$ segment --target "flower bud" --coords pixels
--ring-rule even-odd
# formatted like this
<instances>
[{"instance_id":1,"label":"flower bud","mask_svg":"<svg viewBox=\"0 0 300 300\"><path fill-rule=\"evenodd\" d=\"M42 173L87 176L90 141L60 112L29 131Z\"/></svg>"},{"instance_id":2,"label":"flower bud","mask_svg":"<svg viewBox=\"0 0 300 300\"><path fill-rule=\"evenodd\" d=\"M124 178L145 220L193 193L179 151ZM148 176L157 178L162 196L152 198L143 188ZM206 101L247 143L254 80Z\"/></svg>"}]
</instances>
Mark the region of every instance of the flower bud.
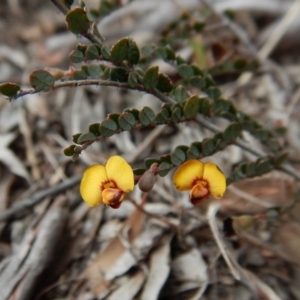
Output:
<instances>
[{"instance_id":1,"label":"flower bud","mask_svg":"<svg viewBox=\"0 0 300 300\"><path fill-rule=\"evenodd\" d=\"M156 176L154 172L149 170L147 170L138 181L138 185L141 191L145 192L149 192L153 187L155 183L155 176Z\"/></svg>"}]
</instances>

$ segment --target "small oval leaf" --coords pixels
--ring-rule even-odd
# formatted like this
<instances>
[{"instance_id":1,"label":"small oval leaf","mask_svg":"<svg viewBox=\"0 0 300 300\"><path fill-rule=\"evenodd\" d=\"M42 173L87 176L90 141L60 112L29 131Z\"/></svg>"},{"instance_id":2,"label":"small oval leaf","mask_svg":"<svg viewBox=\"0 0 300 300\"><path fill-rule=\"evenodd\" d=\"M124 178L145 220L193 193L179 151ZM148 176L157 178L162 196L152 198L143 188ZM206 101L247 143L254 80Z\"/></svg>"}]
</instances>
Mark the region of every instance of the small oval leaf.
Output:
<instances>
[{"instance_id":1,"label":"small oval leaf","mask_svg":"<svg viewBox=\"0 0 300 300\"><path fill-rule=\"evenodd\" d=\"M12 97L15 96L20 89L20 86L14 83L8 82L0 84L0 93L8 97Z\"/></svg>"},{"instance_id":2,"label":"small oval leaf","mask_svg":"<svg viewBox=\"0 0 300 300\"><path fill-rule=\"evenodd\" d=\"M66 16L66 19L68 30L75 34L83 34L87 32L90 26L90 22L84 9L79 7L76 7L68 12Z\"/></svg>"},{"instance_id":3,"label":"small oval leaf","mask_svg":"<svg viewBox=\"0 0 300 300\"><path fill-rule=\"evenodd\" d=\"M195 117L199 111L200 109L200 103L201 101L199 97L197 96L193 96L189 98L185 103L183 111L184 111L184 115L187 119L191 119Z\"/></svg>"},{"instance_id":4,"label":"small oval leaf","mask_svg":"<svg viewBox=\"0 0 300 300\"><path fill-rule=\"evenodd\" d=\"M144 163L147 169L151 169L150 168L154 163L156 163L160 164L160 160L158 159L148 158L144 160Z\"/></svg>"},{"instance_id":5,"label":"small oval leaf","mask_svg":"<svg viewBox=\"0 0 300 300\"><path fill-rule=\"evenodd\" d=\"M135 41L131 38L122 38L113 46L110 52L110 59L112 63L116 64L120 64L125 60L131 63L132 64L137 64L139 60L140 56L139 50Z\"/></svg>"},{"instance_id":6,"label":"small oval leaf","mask_svg":"<svg viewBox=\"0 0 300 300\"><path fill-rule=\"evenodd\" d=\"M139 115L139 119L142 125L147 126L151 123L155 121L155 114L151 108L149 107L145 107L140 111Z\"/></svg>"},{"instance_id":7,"label":"small oval leaf","mask_svg":"<svg viewBox=\"0 0 300 300\"><path fill-rule=\"evenodd\" d=\"M85 53L85 57L89 60L94 60L99 59L99 57L101 53L101 51L98 45L89 45L86 50Z\"/></svg>"},{"instance_id":8,"label":"small oval leaf","mask_svg":"<svg viewBox=\"0 0 300 300\"><path fill-rule=\"evenodd\" d=\"M150 90L151 89L155 89L158 83L158 73L159 67L157 66L153 66L155 67L151 67L148 69L146 71L143 78L143 82L142 82L145 88Z\"/></svg>"},{"instance_id":9,"label":"small oval leaf","mask_svg":"<svg viewBox=\"0 0 300 300\"><path fill-rule=\"evenodd\" d=\"M186 152L182 149L179 147L178 147L172 152L171 156L171 160L173 165L178 166L182 164L186 159Z\"/></svg>"},{"instance_id":10,"label":"small oval leaf","mask_svg":"<svg viewBox=\"0 0 300 300\"><path fill-rule=\"evenodd\" d=\"M156 88L160 91L164 93L170 93L173 89L174 86L170 78L166 75L161 73L158 77L158 82Z\"/></svg>"},{"instance_id":11,"label":"small oval leaf","mask_svg":"<svg viewBox=\"0 0 300 300\"><path fill-rule=\"evenodd\" d=\"M181 102L187 98L188 98L189 95L188 94L186 88L181 85L177 86L173 91L173 95L176 101Z\"/></svg>"},{"instance_id":12,"label":"small oval leaf","mask_svg":"<svg viewBox=\"0 0 300 300\"><path fill-rule=\"evenodd\" d=\"M111 81L120 82L127 82L128 78L128 73L126 69L121 67L111 67L109 73L109 78Z\"/></svg>"},{"instance_id":13,"label":"small oval leaf","mask_svg":"<svg viewBox=\"0 0 300 300\"><path fill-rule=\"evenodd\" d=\"M120 126L123 130L127 131L131 130L134 125L135 125L136 121L136 120L133 114L129 112L124 112L119 116L118 121Z\"/></svg>"},{"instance_id":14,"label":"small oval leaf","mask_svg":"<svg viewBox=\"0 0 300 300\"><path fill-rule=\"evenodd\" d=\"M166 176L169 172L172 167L172 165L166 162L162 162L159 166L159 175L162 177Z\"/></svg>"},{"instance_id":15,"label":"small oval leaf","mask_svg":"<svg viewBox=\"0 0 300 300\"><path fill-rule=\"evenodd\" d=\"M194 75L194 71L192 67L193 66L190 66L186 64L180 64L178 68L178 72L181 77L185 79L190 78Z\"/></svg>"},{"instance_id":16,"label":"small oval leaf","mask_svg":"<svg viewBox=\"0 0 300 300\"><path fill-rule=\"evenodd\" d=\"M186 156L187 154L187 159L191 159L200 158L200 157L202 153L202 146L201 142L196 142L192 143L192 144L187 151Z\"/></svg>"},{"instance_id":17,"label":"small oval leaf","mask_svg":"<svg viewBox=\"0 0 300 300\"><path fill-rule=\"evenodd\" d=\"M118 128L118 127L117 123L110 119L105 119L107 120L102 121L99 128L100 134L104 136L105 137L109 137L115 134L115 133Z\"/></svg>"},{"instance_id":18,"label":"small oval leaf","mask_svg":"<svg viewBox=\"0 0 300 300\"><path fill-rule=\"evenodd\" d=\"M208 156L214 153L215 149L214 140L212 139L206 138L208 139L204 139L202 143L202 152L204 156Z\"/></svg>"},{"instance_id":19,"label":"small oval leaf","mask_svg":"<svg viewBox=\"0 0 300 300\"><path fill-rule=\"evenodd\" d=\"M233 142L238 138L241 131L241 125L238 123L232 123L226 128L223 134L223 139L224 141L227 145Z\"/></svg>"},{"instance_id":20,"label":"small oval leaf","mask_svg":"<svg viewBox=\"0 0 300 300\"><path fill-rule=\"evenodd\" d=\"M82 134L81 134L77 140L78 145L79 144L83 144L87 142L89 142L95 139L97 137L91 132L87 132Z\"/></svg>"},{"instance_id":21,"label":"small oval leaf","mask_svg":"<svg viewBox=\"0 0 300 300\"><path fill-rule=\"evenodd\" d=\"M53 76L48 72L43 70L35 70L30 74L29 79L31 86L37 91L46 91L50 90L51 87L53 87L55 80Z\"/></svg>"},{"instance_id":22,"label":"small oval leaf","mask_svg":"<svg viewBox=\"0 0 300 300\"><path fill-rule=\"evenodd\" d=\"M75 150L76 145L72 145L64 149L64 155L69 156L70 156L70 157L74 155L75 153L74 148Z\"/></svg>"},{"instance_id":23,"label":"small oval leaf","mask_svg":"<svg viewBox=\"0 0 300 300\"><path fill-rule=\"evenodd\" d=\"M100 123L92 123L94 124L90 124L89 127L89 132L90 132L96 136L99 136L100 134L99 129Z\"/></svg>"},{"instance_id":24,"label":"small oval leaf","mask_svg":"<svg viewBox=\"0 0 300 300\"><path fill-rule=\"evenodd\" d=\"M82 51L78 50L73 50L69 55L69 60L70 58L71 62L75 63L79 63L83 61L84 59L84 53L83 55Z\"/></svg>"}]
</instances>

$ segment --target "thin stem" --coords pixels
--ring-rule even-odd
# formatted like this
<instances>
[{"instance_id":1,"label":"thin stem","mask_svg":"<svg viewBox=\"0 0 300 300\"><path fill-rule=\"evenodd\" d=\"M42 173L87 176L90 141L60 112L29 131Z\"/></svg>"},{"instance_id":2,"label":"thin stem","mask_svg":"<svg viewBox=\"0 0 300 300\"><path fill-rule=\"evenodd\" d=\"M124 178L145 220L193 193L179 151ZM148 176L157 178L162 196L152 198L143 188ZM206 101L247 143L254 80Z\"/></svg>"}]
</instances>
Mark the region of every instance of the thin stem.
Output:
<instances>
[{"instance_id":1,"label":"thin stem","mask_svg":"<svg viewBox=\"0 0 300 300\"><path fill-rule=\"evenodd\" d=\"M110 86L127 89L136 90L147 92L147 91L144 87L140 85L135 85L137 86L133 87L126 83L116 82L107 80L95 79L89 79L87 80L71 80L59 82L56 82L52 87L51 85L51 90L55 90L59 88L71 87L84 86L90 85L103 86ZM24 96L39 93L44 91L39 91L33 88L28 88L30 89L24 89L19 91L12 99L17 99Z\"/></svg>"},{"instance_id":2,"label":"thin stem","mask_svg":"<svg viewBox=\"0 0 300 300\"><path fill-rule=\"evenodd\" d=\"M50 3L51 1L54 6L56 6L65 16L68 13L69 9L61 0L50 0Z\"/></svg>"}]
</instances>

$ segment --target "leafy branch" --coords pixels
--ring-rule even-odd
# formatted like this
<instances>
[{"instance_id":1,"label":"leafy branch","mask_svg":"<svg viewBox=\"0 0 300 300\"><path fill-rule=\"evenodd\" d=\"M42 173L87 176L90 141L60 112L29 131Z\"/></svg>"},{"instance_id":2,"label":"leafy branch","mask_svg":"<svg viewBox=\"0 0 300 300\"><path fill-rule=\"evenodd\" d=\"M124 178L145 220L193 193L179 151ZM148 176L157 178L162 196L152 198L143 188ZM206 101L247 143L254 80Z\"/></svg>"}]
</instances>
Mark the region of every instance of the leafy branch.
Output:
<instances>
[{"instance_id":1,"label":"leafy branch","mask_svg":"<svg viewBox=\"0 0 300 300\"><path fill-rule=\"evenodd\" d=\"M154 161L159 165L159 175L164 176L173 167L184 163L187 159L200 158L211 155L226 148L229 144L234 144L259 157L254 174L258 175L278 167L300 180L299 173L289 166L283 163L286 157L281 146L273 132L265 128L246 114L236 109L231 100L223 99L221 91L211 75L223 71L220 67L209 70L203 70L194 64L190 64L177 54L170 46L178 28L171 24L169 30L165 35L160 46L149 45L142 48L143 57L140 57L140 51L135 41L130 38L122 38L110 49L105 45L104 40L98 31L95 23L84 7L76 7L71 9L71 3L51 0L65 15L68 29L75 34L81 34L94 44L88 45L78 44L70 54L70 59L73 63L82 64L80 69L71 68L67 71L55 70L37 70L31 73L29 79L32 88L23 89L15 83L6 83L0 84L0 92L12 99L17 99L26 95L68 87L74 87L90 85L110 86L125 89L130 89L152 94L165 104L156 115L148 106L141 110L129 109L120 114L109 114L107 118L99 123L91 124L87 132L75 134L73 140L75 144L65 149L65 154L77 159L80 153L94 142L98 142L104 137L108 137L126 130L135 130L162 125L178 124L182 122L193 121L215 133L215 137L205 139L189 146L182 146ZM158 58L162 59L176 68L179 79L174 82L166 74L160 73L158 66L150 66L151 61ZM267 153L257 151L242 141L243 131L246 131L259 140L266 149ZM259 67L255 62L241 59L231 63L231 68L239 72L255 70ZM248 177L253 175L244 165L232 174L228 182L232 182L244 176ZM215 125L215 118L225 118L229 123L226 129L222 130ZM192 30L201 31L206 26L196 22L192 26ZM184 33L192 25L188 22L180 29ZM262 161L268 166L261 172ZM197 96L196 90L205 97ZM147 169L152 165L146 164Z\"/></svg>"}]
</instances>

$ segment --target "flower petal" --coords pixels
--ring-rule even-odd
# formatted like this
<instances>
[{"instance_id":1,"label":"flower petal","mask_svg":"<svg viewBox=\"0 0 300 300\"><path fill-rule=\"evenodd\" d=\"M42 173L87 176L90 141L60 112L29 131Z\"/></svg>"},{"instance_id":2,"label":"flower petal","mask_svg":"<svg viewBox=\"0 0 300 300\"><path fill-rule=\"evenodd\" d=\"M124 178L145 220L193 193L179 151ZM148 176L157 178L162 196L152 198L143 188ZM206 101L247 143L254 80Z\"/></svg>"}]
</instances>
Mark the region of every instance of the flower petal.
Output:
<instances>
[{"instance_id":1,"label":"flower petal","mask_svg":"<svg viewBox=\"0 0 300 300\"><path fill-rule=\"evenodd\" d=\"M226 190L226 178L225 176L219 168L213 163L208 162L204 164L204 168L203 177L204 180L207 180L209 188L210 193L213 197L218 199L222 197Z\"/></svg>"},{"instance_id":2,"label":"flower petal","mask_svg":"<svg viewBox=\"0 0 300 300\"><path fill-rule=\"evenodd\" d=\"M102 197L101 184L106 181L107 181L107 176L105 167L102 165L96 164L87 168L83 175L80 186L80 193L83 199L88 205L92 207L98 205L102 202Z\"/></svg>"},{"instance_id":3,"label":"flower petal","mask_svg":"<svg viewBox=\"0 0 300 300\"><path fill-rule=\"evenodd\" d=\"M195 185L194 185L191 191L190 192L190 196L191 202L194 206L195 205L199 203L202 202L208 198L209 196L209 192L208 188L204 186L200 183Z\"/></svg>"},{"instance_id":4,"label":"flower petal","mask_svg":"<svg viewBox=\"0 0 300 300\"><path fill-rule=\"evenodd\" d=\"M134 186L134 176L133 171L131 167L122 157L118 156L113 156L108 159L108 160L105 166L107 173L108 179L114 180L117 185L118 188L124 192L129 192L133 190Z\"/></svg>"},{"instance_id":5,"label":"flower petal","mask_svg":"<svg viewBox=\"0 0 300 300\"><path fill-rule=\"evenodd\" d=\"M115 208L115 209L120 207L121 203L123 200L125 196L125 193L118 189L110 188L105 188L102 193L103 199L103 203L110 206L110 207Z\"/></svg>"},{"instance_id":6,"label":"flower petal","mask_svg":"<svg viewBox=\"0 0 300 300\"><path fill-rule=\"evenodd\" d=\"M173 177L173 182L177 190L182 191L184 191L192 189L193 185L195 185L197 179L201 179L203 174L204 166L204 165L201 161L197 160L189 160L180 166L175 173Z\"/></svg>"}]
</instances>

